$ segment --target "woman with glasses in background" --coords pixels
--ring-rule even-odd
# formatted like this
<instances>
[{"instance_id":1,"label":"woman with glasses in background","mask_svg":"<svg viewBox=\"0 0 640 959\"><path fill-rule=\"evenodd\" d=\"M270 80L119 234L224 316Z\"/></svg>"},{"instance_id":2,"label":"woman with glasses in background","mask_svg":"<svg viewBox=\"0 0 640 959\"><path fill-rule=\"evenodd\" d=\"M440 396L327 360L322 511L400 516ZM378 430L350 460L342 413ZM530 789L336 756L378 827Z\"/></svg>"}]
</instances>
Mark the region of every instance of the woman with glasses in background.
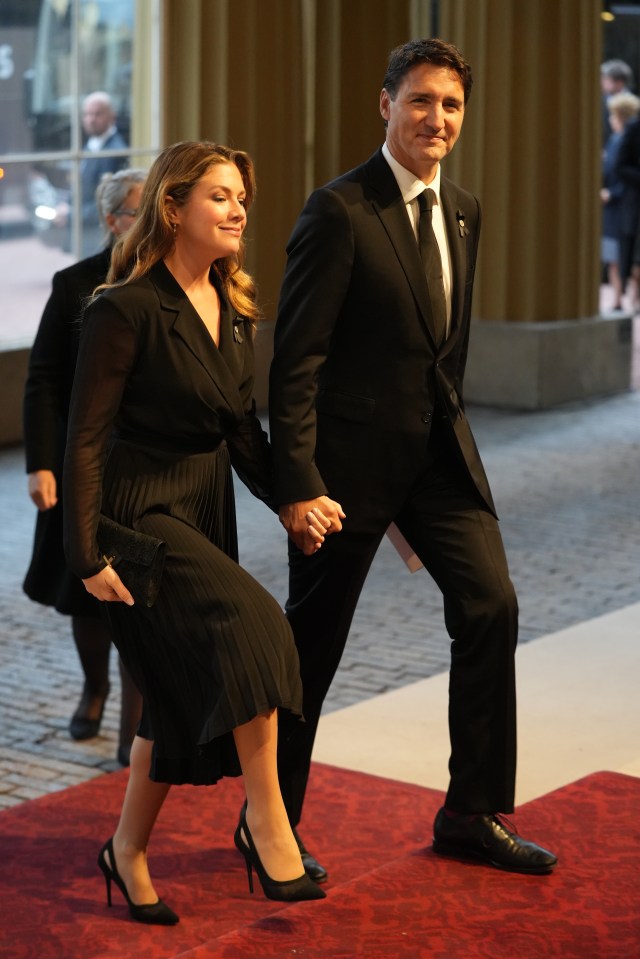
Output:
<instances>
[{"instance_id":1,"label":"woman with glasses in background","mask_svg":"<svg viewBox=\"0 0 640 959\"><path fill-rule=\"evenodd\" d=\"M84 676L82 695L68 726L74 740L87 740L98 734L109 689L109 663L111 640L100 611L100 603L86 591L81 581L68 569L63 550L62 532L63 524L61 489L69 403L76 361L82 311L93 290L104 281L110 265L112 245L134 222L147 172L140 169L126 169L103 175L96 192L96 202L104 234L105 248L99 253L54 274L51 294L44 310L31 352L24 401L24 438L29 495L38 509L32 559L22 587L29 598L71 617L71 628ZM117 758L121 765L128 766L130 748L141 713L141 696L120 661L122 698Z\"/></svg>"}]
</instances>

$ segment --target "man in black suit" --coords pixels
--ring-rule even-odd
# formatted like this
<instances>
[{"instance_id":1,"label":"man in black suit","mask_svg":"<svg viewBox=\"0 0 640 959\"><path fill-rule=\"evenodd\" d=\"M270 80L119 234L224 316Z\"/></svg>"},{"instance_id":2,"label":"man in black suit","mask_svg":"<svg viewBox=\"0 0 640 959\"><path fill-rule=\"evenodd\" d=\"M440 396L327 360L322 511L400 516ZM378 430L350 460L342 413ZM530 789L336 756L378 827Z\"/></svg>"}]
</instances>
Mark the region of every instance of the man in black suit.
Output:
<instances>
[{"instance_id":1,"label":"man in black suit","mask_svg":"<svg viewBox=\"0 0 640 959\"><path fill-rule=\"evenodd\" d=\"M81 160L80 172L82 226L82 256L87 256L97 253L102 246L103 232L96 205L96 190L104 173L114 173L127 165L127 155L105 155L106 151L126 150L128 146L116 126L116 116L110 96L101 90L88 94L82 105L82 125L85 138L84 151L96 155L86 156Z\"/></svg>"},{"instance_id":2,"label":"man in black suit","mask_svg":"<svg viewBox=\"0 0 640 959\"><path fill-rule=\"evenodd\" d=\"M528 873L548 873L558 862L553 854L513 833L497 815L513 810L516 756L514 656L517 638L517 608L489 486L464 410L462 388L469 334L472 289L480 226L479 201L442 176L439 165L458 139L472 82L471 69L455 47L439 40L415 40L392 51L380 98L380 111L386 127L386 144L363 164L310 195L291 236L275 335L275 352L270 378L270 421L280 518L290 536L290 577L287 610L300 654L306 724L281 722L279 766L282 790L293 826L299 824L319 713L343 651L359 594L382 536L393 521L443 592L445 624L452 639L449 722L451 742L450 786L434 825L434 851L460 858L477 857L501 868ZM328 534L317 552L303 545L310 511L323 518ZM298 839L307 871L320 882L328 875Z\"/></svg>"}]
</instances>

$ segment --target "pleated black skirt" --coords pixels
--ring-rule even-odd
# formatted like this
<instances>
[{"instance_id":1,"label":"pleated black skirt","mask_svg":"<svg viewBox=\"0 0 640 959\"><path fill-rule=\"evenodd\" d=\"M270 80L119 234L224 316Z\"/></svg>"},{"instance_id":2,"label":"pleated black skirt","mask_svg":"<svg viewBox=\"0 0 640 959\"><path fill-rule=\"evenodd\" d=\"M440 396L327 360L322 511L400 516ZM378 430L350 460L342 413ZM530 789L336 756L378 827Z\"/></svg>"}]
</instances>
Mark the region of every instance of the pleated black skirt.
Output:
<instances>
[{"instance_id":1,"label":"pleated black skirt","mask_svg":"<svg viewBox=\"0 0 640 959\"><path fill-rule=\"evenodd\" d=\"M238 564L235 506L229 454L224 442L216 451L184 455L120 442L111 450L105 472L103 511L121 523L163 539L167 545L166 563L158 599L151 609L117 603L105 604L114 641L124 662L142 692L145 706L139 734L154 741L151 778L162 783L212 784L225 775L241 774L231 731L269 709L280 707L302 715L302 694L297 653L289 625L277 601Z\"/></svg>"}]
</instances>

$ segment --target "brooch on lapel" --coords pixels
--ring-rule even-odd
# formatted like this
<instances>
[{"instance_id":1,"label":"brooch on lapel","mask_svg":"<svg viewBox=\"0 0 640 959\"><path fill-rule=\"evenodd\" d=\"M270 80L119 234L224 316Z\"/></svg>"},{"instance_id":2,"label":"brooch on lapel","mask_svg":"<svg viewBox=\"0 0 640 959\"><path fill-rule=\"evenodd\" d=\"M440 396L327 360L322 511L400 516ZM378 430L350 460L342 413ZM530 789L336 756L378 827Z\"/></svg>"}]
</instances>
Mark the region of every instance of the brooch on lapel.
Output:
<instances>
[{"instance_id":1,"label":"brooch on lapel","mask_svg":"<svg viewBox=\"0 0 640 959\"><path fill-rule=\"evenodd\" d=\"M237 316L233 323L233 337L235 342L239 344L243 344L243 337L241 332L241 328L242 320Z\"/></svg>"},{"instance_id":2,"label":"brooch on lapel","mask_svg":"<svg viewBox=\"0 0 640 959\"><path fill-rule=\"evenodd\" d=\"M456 210L456 218L458 222L458 226L460 235L462 237L469 235L469 231L465 224L465 214L460 210Z\"/></svg>"}]
</instances>

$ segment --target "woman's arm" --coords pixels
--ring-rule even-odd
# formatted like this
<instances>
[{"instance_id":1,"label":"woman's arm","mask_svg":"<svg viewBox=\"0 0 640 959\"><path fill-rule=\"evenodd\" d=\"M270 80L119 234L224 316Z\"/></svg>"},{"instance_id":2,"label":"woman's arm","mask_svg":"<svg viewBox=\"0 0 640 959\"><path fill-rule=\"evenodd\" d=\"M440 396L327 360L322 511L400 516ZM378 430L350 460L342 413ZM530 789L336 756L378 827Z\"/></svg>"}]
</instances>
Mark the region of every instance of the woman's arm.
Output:
<instances>
[{"instance_id":1,"label":"woman's arm","mask_svg":"<svg viewBox=\"0 0 640 959\"><path fill-rule=\"evenodd\" d=\"M138 350L138 338L133 324L106 294L96 300L87 310L81 339L71 400L63 480L65 553L72 569L81 579L89 579L106 566L98 550L96 532L102 501L103 473L109 439Z\"/></svg>"}]
</instances>

